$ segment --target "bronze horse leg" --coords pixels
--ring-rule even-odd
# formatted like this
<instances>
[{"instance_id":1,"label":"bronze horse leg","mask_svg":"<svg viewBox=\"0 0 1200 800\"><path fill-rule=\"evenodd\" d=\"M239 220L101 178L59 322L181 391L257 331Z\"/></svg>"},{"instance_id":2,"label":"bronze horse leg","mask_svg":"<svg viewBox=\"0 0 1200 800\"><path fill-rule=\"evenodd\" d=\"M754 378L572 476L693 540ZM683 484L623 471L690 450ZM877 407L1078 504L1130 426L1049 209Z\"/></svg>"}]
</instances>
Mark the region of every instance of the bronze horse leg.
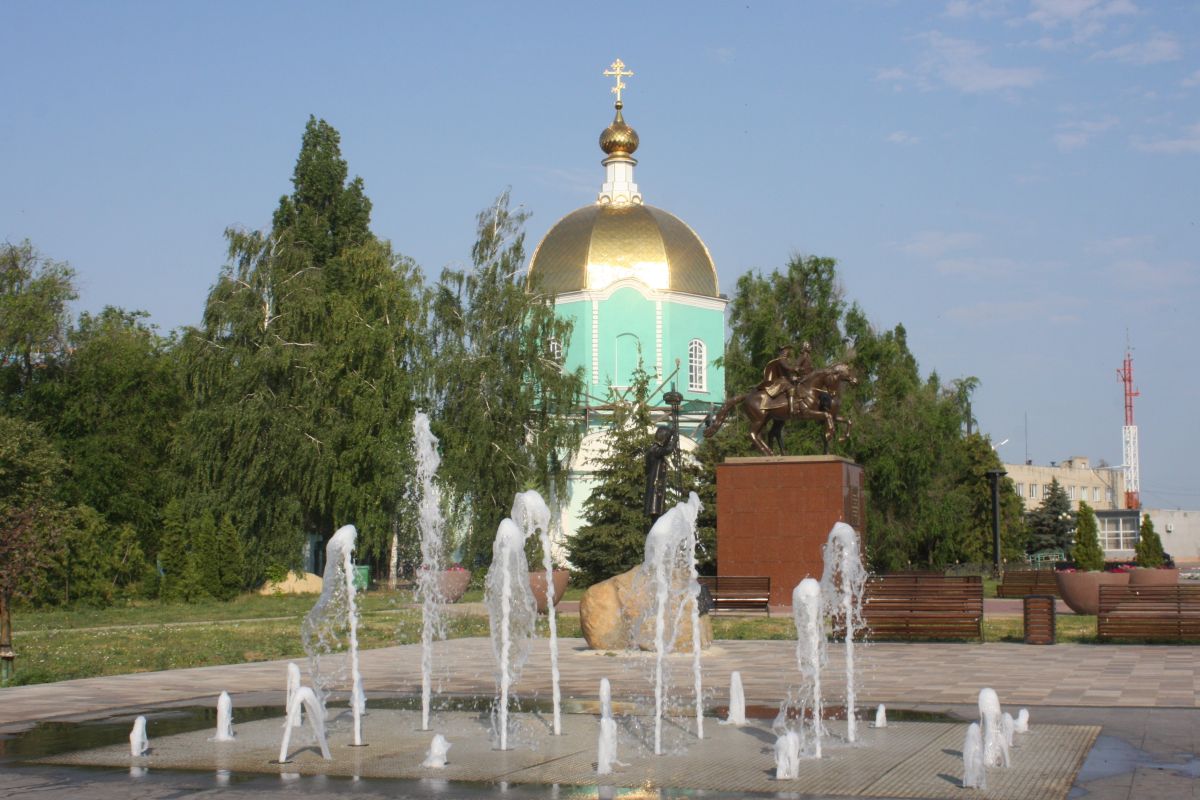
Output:
<instances>
[{"instance_id":1,"label":"bronze horse leg","mask_svg":"<svg viewBox=\"0 0 1200 800\"><path fill-rule=\"evenodd\" d=\"M774 418L770 429L768 433L767 440L768 446L773 442L778 443L778 454L782 456L786 455L783 442L782 433L785 424L785 420L778 418Z\"/></svg>"}]
</instances>

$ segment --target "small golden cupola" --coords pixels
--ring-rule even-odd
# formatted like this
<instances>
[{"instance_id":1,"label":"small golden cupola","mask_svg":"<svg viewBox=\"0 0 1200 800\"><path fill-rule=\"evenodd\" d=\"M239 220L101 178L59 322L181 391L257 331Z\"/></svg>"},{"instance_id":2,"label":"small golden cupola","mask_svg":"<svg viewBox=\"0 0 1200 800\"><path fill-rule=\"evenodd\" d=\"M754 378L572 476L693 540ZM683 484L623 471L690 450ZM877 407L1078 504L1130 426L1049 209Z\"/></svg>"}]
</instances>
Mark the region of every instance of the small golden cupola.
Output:
<instances>
[{"instance_id":1,"label":"small golden cupola","mask_svg":"<svg viewBox=\"0 0 1200 800\"><path fill-rule=\"evenodd\" d=\"M625 69L625 64L617 58L603 74L615 78L615 84L611 90L616 96L614 121L600 134L599 144L606 157L602 162L606 170L606 177L598 197L599 204L620 206L642 204L643 198L634 180L634 168L637 162L632 156L639 144L639 138L635 130L626 123L622 115L623 103L620 92L627 87L621 78L632 76L633 72Z\"/></svg>"},{"instance_id":2,"label":"small golden cupola","mask_svg":"<svg viewBox=\"0 0 1200 800\"><path fill-rule=\"evenodd\" d=\"M600 292L625 279L636 279L649 290L719 298L717 275L713 259L703 241L686 223L668 212L644 203L633 175L639 136L623 119L621 93L625 86L622 78L633 75L618 58L603 74L617 79L611 91L617 95L615 120L599 135L606 177L595 202L568 214L552 226L535 249L529 265L529 273L542 290L559 296L583 291Z\"/></svg>"}]
</instances>

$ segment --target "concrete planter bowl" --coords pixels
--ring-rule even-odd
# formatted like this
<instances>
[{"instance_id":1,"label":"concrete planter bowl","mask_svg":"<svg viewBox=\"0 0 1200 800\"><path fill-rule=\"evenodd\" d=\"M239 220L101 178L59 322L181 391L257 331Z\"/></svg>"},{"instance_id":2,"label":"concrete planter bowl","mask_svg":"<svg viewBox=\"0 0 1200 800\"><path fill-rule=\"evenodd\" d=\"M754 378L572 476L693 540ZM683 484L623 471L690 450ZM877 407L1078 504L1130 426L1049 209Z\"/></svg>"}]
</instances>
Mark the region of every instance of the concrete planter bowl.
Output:
<instances>
[{"instance_id":1,"label":"concrete planter bowl","mask_svg":"<svg viewBox=\"0 0 1200 800\"><path fill-rule=\"evenodd\" d=\"M1145 586L1150 585L1158 586L1165 585L1176 585L1179 581L1179 568L1164 568L1135 568L1130 574L1129 584Z\"/></svg>"},{"instance_id":2,"label":"concrete planter bowl","mask_svg":"<svg viewBox=\"0 0 1200 800\"><path fill-rule=\"evenodd\" d=\"M1127 585L1130 581L1130 573L1091 571L1089 572L1056 572L1055 577L1059 593L1064 602L1077 614L1086 615L1097 615L1099 607L1099 585Z\"/></svg>"},{"instance_id":3,"label":"concrete planter bowl","mask_svg":"<svg viewBox=\"0 0 1200 800\"><path fill-rule=\"evenodd\" d=\"M471 571L463 569L456 570L444 570L438 573L438 581L439 591L446 603L454 603L459 601L465 593L470 581Z\"/></svg>"},{"instance_id":4,"label":"concrete planter bowl","mask_svg":"<svg viewBox=\"0 0 1200 800\"><path fill-rule=\"evenodd\" d=\"M529 574L530 587L536 603L538 613L548 613L545 570L539 569L530 569ZM569 582L570 574L568 570L562 569L552 570L552 575L554 594L554 603L556 607L564 594Z\"/></svg>"}]
</instances>

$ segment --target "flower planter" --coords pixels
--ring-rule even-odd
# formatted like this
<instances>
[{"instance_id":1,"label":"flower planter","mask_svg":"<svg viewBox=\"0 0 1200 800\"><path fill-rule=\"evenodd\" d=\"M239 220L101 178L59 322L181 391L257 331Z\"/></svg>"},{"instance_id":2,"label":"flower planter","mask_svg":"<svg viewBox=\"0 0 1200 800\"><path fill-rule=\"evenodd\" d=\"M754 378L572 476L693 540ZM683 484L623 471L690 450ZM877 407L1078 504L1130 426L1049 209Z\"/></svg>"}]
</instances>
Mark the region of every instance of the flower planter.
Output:
<instances>
[{"instance_id":1,"label":"flower planter","mask_svg":"<svg viewBox=\"0 0 1200 800\"><path fill-rule=\"evenodd\" d=\"M1135 568L1129 575L1129 585L1176 585L1179 581L1179 568Z\"/></svg>"},{"instance_id":2,"label":"flower planter","mask_svg":"<svg viewBox=\"0 0 1200 800\"><path fill-rule=\"evenodd\" d=\"M548 609L547 604L546 581L545 571L541 569L533 570L531 568L529 575L530 588L536 603L538 613L547 613ZM557 569L552 571L554 594L554 603L557 607L567 587L570 575L569 571L564 569Z\"/></svg>"},{"instance_id":3,"label":"flower planter","mask_svg":"<svg viewBox=\"0 0 1200 800\"><path fill-rule=\"evenodd\" d=\"M1130 581L1130 573L1090 571L1088 572L1056 572L1055 577L1059 593L1062 599L1076 614L1087 615L1097 615L1099 606L1099 585L1127 585Z\"/></svg>"},{"instance_id":4,"label":"flower planter","mask_svg":"<svg viewBox=\"0 0 1200 800\"><path fill-rule=\"evenodd\" d=\"M454 603L461 599L465 593L470 581L471 571L463 569L445 570L438 573L438 586L440 594L446 603Z\"/></svg>"}]
</instances>

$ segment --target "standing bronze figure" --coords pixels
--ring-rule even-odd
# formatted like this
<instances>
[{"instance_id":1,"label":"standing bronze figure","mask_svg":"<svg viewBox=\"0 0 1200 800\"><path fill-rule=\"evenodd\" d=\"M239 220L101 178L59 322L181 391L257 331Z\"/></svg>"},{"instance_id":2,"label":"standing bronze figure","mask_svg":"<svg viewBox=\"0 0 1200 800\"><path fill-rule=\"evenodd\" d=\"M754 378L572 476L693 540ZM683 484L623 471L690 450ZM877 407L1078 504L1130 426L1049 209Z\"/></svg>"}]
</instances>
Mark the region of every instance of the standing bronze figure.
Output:
<instances>
[{"instance_id":1,"label":"standing bronze figure","mask_svg":"<svg viewBox=\"0 0 1200 800\"><path fill-rule=\"evenodd\" d=\"M750 437L757 450L768 456L775 455L769 442L775 442L779 448L779 454L783 456L782 431L785 422L792 419L824 422L824 444L826 454L840 422L844 428L839 440L844 440L850 435L851 421L840 415L840 390L842 382L857 385L857 380L848 364L840 363L814 371L794 381L799 365L790 361L790 348L781 348L779 356L767 365L776 364L771 381L764 373L764 381L748 393L730 398L717 413L715 419L705 430L705 436L715 435L733 408L739 405L750 423ZM773 422L765 442L760 434L768 422Z\"/></svg>"},{"instance_id":2,"label":"standing bronze figure","mask_svg":"<svg viewBox=\"0 0 1200 800\"><path fill-rule=\"evenodd\" d=\"M653 442L646 452L645 463L646 484L644 502L644 513L655 520L664 513L668 465L668 459L678 448L678 436L669 426L661 425L655 431Z\"/></svg>"}]
</instances>

